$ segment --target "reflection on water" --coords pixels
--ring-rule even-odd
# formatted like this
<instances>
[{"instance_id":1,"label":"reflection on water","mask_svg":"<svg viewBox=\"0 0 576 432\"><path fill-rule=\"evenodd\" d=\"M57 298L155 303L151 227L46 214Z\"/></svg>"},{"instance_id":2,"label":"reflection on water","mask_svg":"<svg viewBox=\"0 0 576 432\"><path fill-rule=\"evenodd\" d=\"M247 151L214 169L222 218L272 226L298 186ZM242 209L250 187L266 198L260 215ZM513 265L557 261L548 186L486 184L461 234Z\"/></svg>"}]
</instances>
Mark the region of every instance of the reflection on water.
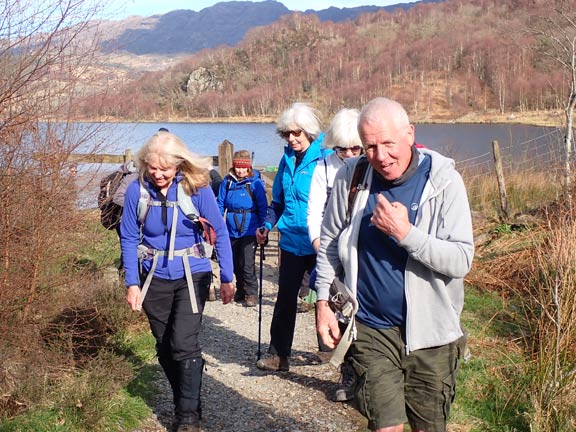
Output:
<instances>
[{"instance_id":1,"label":"reflection on water","mask_svg":"<svg viewBox=\"0 0 576 432\"><path fill-rule=\"evenodd\" d=\"M234 144L235 150L245 149L254 153L254 164L260 166L277 165L284 149L284 142L275 132L275 124L243 123L124 123L120 124L109 124L106 131L116 153L123 154L126 149L136 152L141 145L161 127L166 127L183 139L193 151L206 155L217 155L219 144L225 139ZM541 156L559 148L562 133L556 128L522 125L486 124L416 124L416 141L431 149L436 150L461 162L488 154L491 158L491 144L494 139L499 142L504 154L512 154L519 157L528 154L537 154Z\"/></svg>"}]
</instances>

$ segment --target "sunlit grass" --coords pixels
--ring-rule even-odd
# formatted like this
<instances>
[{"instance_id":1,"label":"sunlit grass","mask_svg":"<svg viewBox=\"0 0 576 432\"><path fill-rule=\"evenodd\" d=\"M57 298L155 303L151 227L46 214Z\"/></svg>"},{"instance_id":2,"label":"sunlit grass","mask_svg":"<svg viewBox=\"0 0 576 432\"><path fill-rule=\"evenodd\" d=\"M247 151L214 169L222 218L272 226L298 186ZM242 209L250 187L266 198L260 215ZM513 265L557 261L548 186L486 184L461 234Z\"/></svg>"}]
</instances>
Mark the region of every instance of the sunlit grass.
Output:
<instances>
[{"instance_id":1,"label":"sunlit grass","mask_svg":"<svg viewBox=\"0 0 576 432\"><path fill-rule=\"evenodd\" d=\"M534 210L545 203L558 200L562 193L562 186L553 172L530 170L514 170L506 174L505 179L506 193L509 216ZM467 188L471 208L485 215L494 217L502 214L500 193L495 173L482 173L463 170L462 175Z\"/></svg>"},{"instance_id":2,"label":"sunlit grass","mask_svg":"<svg viewBox=\"0 0 576 432\"><path fill-rule=\"evenodd\" d=\"M470 345L473 356L470 362L462 366L454 421L471 425L471 431L495 431L499 430L551 432L576 430L576 226L568 213L558 206L537 224L522 230L494 230L492 241L477 250L474 268L468 278L477 288L468 288L465 308L462 319L470 334Z\"/></svg>"},{"instance_id":3,"label":"sunlit grass","mask_svg":"<svg viewBox=\"0 0 576 432\"><path fill-rule=\"evenodd\" d=\"M453 405L451 423L470 431L514 431L527 430L524 414L528 400L524 391L511 392L510 387L520 389L526 385L519 369L524 360L521 352L515 345L514 340L518 330L508 312L510 304L505 298L494 292L483 292L467 286L465 306L461 322L468 333L468 346L472 357L466 362L462 362L459 370L456 399Z\"/></svg>"}]
</instances>

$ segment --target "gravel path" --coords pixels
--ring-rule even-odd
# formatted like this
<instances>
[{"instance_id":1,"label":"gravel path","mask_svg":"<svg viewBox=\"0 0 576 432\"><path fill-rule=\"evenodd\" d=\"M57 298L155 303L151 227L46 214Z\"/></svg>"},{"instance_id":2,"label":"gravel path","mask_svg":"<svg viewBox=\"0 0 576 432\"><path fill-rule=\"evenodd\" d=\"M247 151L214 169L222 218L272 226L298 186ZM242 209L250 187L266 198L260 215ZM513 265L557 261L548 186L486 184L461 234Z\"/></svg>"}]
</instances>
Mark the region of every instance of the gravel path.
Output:
<instances>
[{"instance_id":1,"label":"gravel path","mask_svg":"<svg viewBox=\"0 0 576 432\"><path fill-rule=\"evenodd\" d=\"M248 308L233 304L224 306L219 300L207 303L204 313L202 343L206 367L204 374L202 392L203 414L202 430L206 432L257 432L323 432L342 431L353 432L366 431L366 420L349 404L333 402L329 399L337 386L339 371L329 364L315 365L311 362L317 349L313 311L297 314L296 331L290 371L281 373L266 373L255 368L258 340L258 307ZM263 267L262 336L261 346L263 355L267 352L269 340L269 330L277 289L278 272L276 243L272 240L266 248L266 257ZM143 426L133 432L160 432L169 431L172 420L171 390L162 372L158 369L158 384L160 389L152 405L154 414ZM259 269L259 257L257 253L257 273Z\"/></svg>"}]
</instances>

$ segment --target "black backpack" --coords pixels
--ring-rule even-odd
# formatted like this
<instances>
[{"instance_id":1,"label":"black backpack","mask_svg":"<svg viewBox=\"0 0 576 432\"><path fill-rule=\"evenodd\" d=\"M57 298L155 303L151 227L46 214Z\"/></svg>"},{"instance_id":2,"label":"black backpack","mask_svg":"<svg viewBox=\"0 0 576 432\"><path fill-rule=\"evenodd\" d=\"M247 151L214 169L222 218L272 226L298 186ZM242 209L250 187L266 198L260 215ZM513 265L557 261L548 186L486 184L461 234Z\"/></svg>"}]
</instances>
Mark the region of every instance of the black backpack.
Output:
<instances>
[{"instance_id":1,"label":"black backpack","mask_svg":"<svg viewBox=\"0 0 576 432\"><path fill-rule=\"evenodd\" d=\"M116 229L120 223L123 207L113 202L113 196L126 176L130 174L129 172L116 171L101 179L100 184L100 189L98 197L98 204L101 214L101 224L108 230Z\"/></svg>"}]
</instances>

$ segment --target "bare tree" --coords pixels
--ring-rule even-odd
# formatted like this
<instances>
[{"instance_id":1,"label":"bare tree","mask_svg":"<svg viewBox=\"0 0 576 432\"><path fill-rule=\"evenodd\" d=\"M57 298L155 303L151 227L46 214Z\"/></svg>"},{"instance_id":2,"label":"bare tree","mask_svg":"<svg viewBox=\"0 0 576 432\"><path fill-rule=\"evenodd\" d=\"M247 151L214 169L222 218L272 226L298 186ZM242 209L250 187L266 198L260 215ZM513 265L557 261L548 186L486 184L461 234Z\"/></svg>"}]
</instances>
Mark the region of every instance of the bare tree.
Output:
<instances>
[{"instance_id":1,"label":"bare tree","mask_svg":"<svg viewBox=\"0 0 576 432\"><path fill-rule=\"evenodd\" d=\"M539 50L543 55L549 57L565 71L567 79L563 83L566 88L566 98L564 102L564 113L565 125L564 146L565 152L564 169L565 195L571 207L571 173L573 146L573 119L576 106L576 12L573 1L557 0L552 2L546 2L547 7L553 6L548 14L534 17L534 24L530 31L537 36L540 43Z\"/></svg>"},{"instance_id":2,"label":"bare tree","mask_svg":"<svg viewBox=\"0 0 576 432\"><path fill-rule=\"evenodd\" d=\"M2 1L0 8L0 69L3 73L0 82L0 245L0 322L22 326L33 318L38 309L49 307L45 296L61 283L62 274L57 271L67 251L62 247L73 233L80 214L76 208L75 167L68 162L69 154L89 141L94 131L87 130L80 134L72 132L70 117L76 97L84 92L90 81L89 77L97 50L97 28L90 21L102 7L85 0ZM0 328L0 334L6 335L5 329Z\"/></svg>"}]
</instances>

